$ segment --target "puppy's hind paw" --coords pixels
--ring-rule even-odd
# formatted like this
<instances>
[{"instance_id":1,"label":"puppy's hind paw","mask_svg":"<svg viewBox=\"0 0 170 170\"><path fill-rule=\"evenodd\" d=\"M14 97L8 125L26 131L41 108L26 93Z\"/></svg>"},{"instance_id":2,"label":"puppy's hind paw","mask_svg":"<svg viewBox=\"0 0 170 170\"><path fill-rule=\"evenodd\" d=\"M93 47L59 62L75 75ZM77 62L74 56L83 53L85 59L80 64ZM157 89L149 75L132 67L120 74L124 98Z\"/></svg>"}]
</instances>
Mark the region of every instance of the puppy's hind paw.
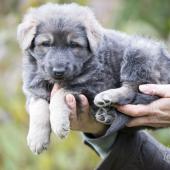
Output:
<instances>
[{"instance_id":1,"label":"puppy's hind paw","mask_svg":"<svg viewBox=\"0 0 170 170\"><path fill-rule=\"evenodd\" d=\"M97 121L107 125L113 124L112 123L114 120L114 116L108 114L106 109L102 108L100 108L97 112L95 116L95 117Z\"/></svg>"},{"instance_id":2,"label":"puppy's hind paw","mask_svg":"<svg viewBox=\"0 0 170 170\"><path fill-rule=\"evenodd\" d=\"M110 98L109 94L105 94L103 91L103 93L99 93L98 96L97 94L94 100L94 104L99 107L103 107L110 106L112 103L111 96Z\"/></svg>"}]
</instances>

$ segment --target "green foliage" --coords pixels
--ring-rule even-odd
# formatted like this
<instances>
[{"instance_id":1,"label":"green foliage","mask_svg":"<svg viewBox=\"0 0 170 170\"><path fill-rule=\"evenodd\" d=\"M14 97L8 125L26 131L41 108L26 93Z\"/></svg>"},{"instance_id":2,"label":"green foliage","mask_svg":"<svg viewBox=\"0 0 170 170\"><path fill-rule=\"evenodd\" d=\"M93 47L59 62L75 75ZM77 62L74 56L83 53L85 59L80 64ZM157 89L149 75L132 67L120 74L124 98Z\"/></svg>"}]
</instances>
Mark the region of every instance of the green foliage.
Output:
<instances>
[{"instance_id":1,"label":"green foliage","mask_svg":"<svg viewBox=\"0 0 170 170\"><path fill-rule=\"evenodd\" d=\"M142 21L141 27L143 27L144 22L146 24L152 25L151 26L154 28L154 30L155 28L162 38L167 39L170 33L170 11L169 7L170 5L170 1L168 0L138 0L140 1L134 0L124 0L123 3L122 11L120 13L120 17L117 18L117 26L119 27L123 27L130 21Z\"/></svg>"},{"instance_id":2,"label":"green foliage","mask_svg":"<svg viewBox=\"0 0 170 170\"><path fill-rule=\"evenodd\" d=\"M93 168L98 160L97 156L91 151L84 146L81 141L79 136L75 133L72 133L66 140L62 141L53 136L52 137L50 146L48 150L40 155L33 155L29 150L26 144L26 130L25 126L10 122L0 126L0 163L0 167L3 167L3 170L45 170L68 170L66 169L73 170L78 169L85 170L89 170Z\"/></svg>"},{"instance_id":3,"label":"green foliage","mask_svg":"<svg viewBox=\"0 0 170 170\"><path fill-rule=\"evenodd\" d=\"M170 147L170 129L168 128L166 129L162 129L154 131L150 131L151 134L159 141L163 144L167 146L168 147Z\"/></svg>"}]
</instances>

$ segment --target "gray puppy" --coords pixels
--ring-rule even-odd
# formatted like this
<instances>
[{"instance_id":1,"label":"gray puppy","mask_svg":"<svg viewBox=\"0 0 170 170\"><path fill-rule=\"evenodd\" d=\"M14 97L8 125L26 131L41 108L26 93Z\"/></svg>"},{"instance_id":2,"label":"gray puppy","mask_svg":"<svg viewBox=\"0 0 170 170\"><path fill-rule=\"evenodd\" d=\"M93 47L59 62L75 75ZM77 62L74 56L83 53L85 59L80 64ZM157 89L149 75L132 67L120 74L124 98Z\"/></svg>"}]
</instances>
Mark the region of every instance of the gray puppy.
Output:
<instances>
[{"instance_id":1,"label":"gray puppy","mask_svg":"<svg viewBox=\"0 0 170 170\"><path fill-rule=\"evenodd\" d=\"M51 130L61 138L67 136L70 128L69 115L70 111L65 102L65 94L72 93L76 96L81 93L87 96L90 104L92 113L98 121L107 124L111 124L113 131L117 131L125 126L130 118L112 108L111 104L117 104L138 103L145 104L155 100L157 97L147 95L139 93L138 88L139 84L148 83L170 83L170 74L168 74L170 67L170 57L167 51L160 43L139 37L135 36L130 36L113 30L109 30L102 27L95 18L92 12L89 8L80 6L76 4L59 5L57 4L47 4L38 8L32 9L26 14L23 21L18 28L18 39L24 54L23 61L23 86L24 92L27 98L27 108L30 115L30 125L27 139L30 149L35 153L39 153L48 146ZM55 95L55 99L50 99L50 95L52 88L55 83L59 83L62 88Z\"/></svg>"}]
</instances>

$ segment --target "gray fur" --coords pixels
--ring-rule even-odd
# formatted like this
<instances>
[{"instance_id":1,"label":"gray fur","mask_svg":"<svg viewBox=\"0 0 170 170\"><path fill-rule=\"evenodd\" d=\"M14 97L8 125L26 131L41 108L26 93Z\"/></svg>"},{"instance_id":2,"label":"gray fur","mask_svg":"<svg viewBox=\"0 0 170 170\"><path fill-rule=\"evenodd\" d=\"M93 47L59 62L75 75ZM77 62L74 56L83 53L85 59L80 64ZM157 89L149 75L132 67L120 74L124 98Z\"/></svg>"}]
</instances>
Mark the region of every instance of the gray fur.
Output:
<instances>
[{"instance_id":1,"label":"gray fur","mask_svg":"<svg viewBox=\"0 0 170 170\"><path fill-rule=\"evenodd\" d=\"M31 96L37 97L50 101L50 93L55 82L58 83L67 90L77 94L82 93L88 98L90 105L95 113L98 109L93 102L96 95L101 92L110 89L115 89L121 87L126 87L126 93L119 96L114 96L115 100L115 103L121 104L134 103L149 103L158 98L156 97L140 94L138 91L139 84L148 83L155 83L157 84L170 83L170 57L168 52L160 43L141 37L135 36L131 36L112 30L104 29L97 21L90 10L86 7L82 7L75 4L63 5L51 4L47 4L31 10L25 17L22 24L18 28L18 38L24 53L23 64L23 71L24 69L23 80L24 84L23 87L28 103ZM99 121L108 124L112 123L116 131L123 127L130 118L116 111L108 106L107 101L102 99L100 103L96 98L96 105L100 107L98 113ZM64 78L60 79L53 77L52 68L60 70L64 68ZM101 116L103 111L102 108L108 111L108 114L113 116L115 121L107 120L107 113L105 116ZM46 33L47 40L42 39L45 37L38 37ZM109 105L114 102L110 101ZM70 44L72 40L74 43ZM41 41L45 43L43 45Z\"/></svg>"}]
</instances>

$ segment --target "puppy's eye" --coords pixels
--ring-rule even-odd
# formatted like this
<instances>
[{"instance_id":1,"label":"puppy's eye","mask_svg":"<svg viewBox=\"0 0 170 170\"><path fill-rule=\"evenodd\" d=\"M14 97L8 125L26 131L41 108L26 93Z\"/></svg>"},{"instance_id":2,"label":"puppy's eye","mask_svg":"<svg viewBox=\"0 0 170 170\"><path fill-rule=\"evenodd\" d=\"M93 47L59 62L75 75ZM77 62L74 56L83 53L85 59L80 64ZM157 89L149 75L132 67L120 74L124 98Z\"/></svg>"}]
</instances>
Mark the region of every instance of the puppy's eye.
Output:
<instances>
[{"instance_id":1,"label":"puppy's eye","mask_svg":"<svg viewBox=\"0 0 170 170\"><path fill-rule=\"evenodd\" d=\"M44 47L50 47L51 45L50 41L45 41L40 44L38 44Z\"/></svg>"},{"instance_id":2,"label":"puppy's eye","mask_svg":"<svg viewBox=\"0 0 170 170\"><path fill-rule=\"evenodd\" d=\"M76 42L70 42L69 46L72 48L78 48L82 46Z\"/></svg>"}]
</instances>

